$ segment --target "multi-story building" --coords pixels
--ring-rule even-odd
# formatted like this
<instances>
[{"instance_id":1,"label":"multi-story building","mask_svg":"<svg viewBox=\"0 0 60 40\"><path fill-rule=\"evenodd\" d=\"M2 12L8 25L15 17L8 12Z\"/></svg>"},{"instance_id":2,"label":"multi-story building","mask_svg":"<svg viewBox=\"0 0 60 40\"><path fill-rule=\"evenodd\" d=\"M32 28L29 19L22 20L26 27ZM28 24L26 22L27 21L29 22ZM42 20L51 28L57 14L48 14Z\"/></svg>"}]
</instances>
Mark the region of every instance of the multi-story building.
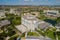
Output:
<instances>
[{"instance_id":1,"label":"multi-story building","mask_svg":"<svg viewBox=\"0 0 60 40\"><path fill-rule=\"evenodd\" d=\"M38 28L39 23L40 23L44 22L36 18L36 16L30 14L28 15L29 14L22 16L21 20L22 24L26 26L27 28L28 29L32 31L36 29L37 28Z\"/></svg>"},{"instance_id":2,"label":"multi-story building","mask_svg":"<svg viewBox=\"0 0 60 40\"><path fill-rule=\"evenodd\" d=\"M31 32L36 30L34 29L39 29L37 28L41 29L45 29L51 26L51 25L43 21L38 19L38 18L35 17L37 16L32 15L28 13L29 14L23 15L22 14L21 21L21 25L17 25L16 28L23 33L26 32L31 31Z\"/></svg>"}]
</instances>

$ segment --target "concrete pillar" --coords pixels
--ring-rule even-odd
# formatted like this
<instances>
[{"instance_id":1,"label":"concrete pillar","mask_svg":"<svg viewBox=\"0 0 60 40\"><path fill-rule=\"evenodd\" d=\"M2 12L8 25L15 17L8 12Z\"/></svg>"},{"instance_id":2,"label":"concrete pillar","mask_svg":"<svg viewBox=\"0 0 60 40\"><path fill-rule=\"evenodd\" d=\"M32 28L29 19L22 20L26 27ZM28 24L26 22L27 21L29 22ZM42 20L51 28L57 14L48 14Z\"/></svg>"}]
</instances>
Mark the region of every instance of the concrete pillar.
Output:
<instances>
[{"instance_id":1,"label":"concrete pillar","mask_svg":"<svg viewBox=\"0 0 60 40\"><path fill-rule=\"evenodd\" d=\"M25 37L27 37L27 31L25 34Z\"/></svg>"},{"instance_id":2,"label":"concrete pillar","mask_svg":"<svg viewBox=\"0 0 60 40\"><path fill-rule=\"evenodd\" d=\"M56 40L58 40L58 35L56 35Z\"/></svg>"}]
</instances>

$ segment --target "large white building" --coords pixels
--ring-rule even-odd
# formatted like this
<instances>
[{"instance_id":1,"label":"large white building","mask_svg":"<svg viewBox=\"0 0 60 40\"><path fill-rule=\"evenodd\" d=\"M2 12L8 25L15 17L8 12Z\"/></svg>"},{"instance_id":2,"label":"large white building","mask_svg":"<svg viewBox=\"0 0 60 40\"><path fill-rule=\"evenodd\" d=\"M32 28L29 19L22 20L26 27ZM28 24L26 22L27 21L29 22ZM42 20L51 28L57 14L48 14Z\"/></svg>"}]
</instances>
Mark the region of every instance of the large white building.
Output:
<instances>
[{"instance_id":1,"label":"large white building","mask_svg":"<svg viewBox=\"0 0 60 40\"><path fill-rule=\"evenodd\" d=\"M36 19L36 16L29 14L25 14L27 15L23 15L21 18L21 25L14 26L18 29L18 30L22 32L22 33L30 31L33 32L31 31L36 31L34 30L40 28L41 29L45 29L51 26L51 25L43 21L38 19L37 17Z\"/></svg>"},{"instance_id":2,"label":"large white building","mask_svg":"<svg viewBox=\"0 0 60 40\"><path fill-rule=\"evenodd\" d=\"M34 31L37 27L38 28L39 23L40 23L44 22L36 18L36 16L29 14L27 15L22 16L21 20L22 24L26 26L28 30Z\"/></svg>"}]
</instances>

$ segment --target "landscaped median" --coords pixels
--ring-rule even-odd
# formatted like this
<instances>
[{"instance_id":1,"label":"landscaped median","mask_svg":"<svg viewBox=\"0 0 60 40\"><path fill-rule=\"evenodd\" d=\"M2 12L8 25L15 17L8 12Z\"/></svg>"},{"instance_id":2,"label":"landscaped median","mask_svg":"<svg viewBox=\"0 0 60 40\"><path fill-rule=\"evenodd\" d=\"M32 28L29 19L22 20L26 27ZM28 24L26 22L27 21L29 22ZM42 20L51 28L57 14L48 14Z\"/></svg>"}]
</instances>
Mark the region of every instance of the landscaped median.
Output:
<instances>
[{"instance_id":1,"label":"landscaped median","mask_svg":"<svg viewBox=\"0 0 60 40\"><path fill-rule=\"evenodd\" d=\"M19 35L18 34L14 34L16 35L11 36L9 40L16 40Z\"/></svg>"},{"instance_id":2,"label":"landscaped median","mask_svg":"<svg viewBox=\"0 0 60 40\"><path fill-rule=\"evenodd\" d=\"M44 31L43 31L39 29L35 31L39 32L38 33L44 36L45 36Z\"/></svg>"},{"instance_id":3,"label":"landscaped median","mask_svg":"<svg viewBox=\"0 0 60 40\"><path fill-rule=\"evenodd\" d=\"M48 29L45 33L45 35L53 39L55 39L55 36L53 31L49 30Z\"/></svg>"},{"instance_id":4,"label":"landscaped median","mask_svg":"<svg viewBox=\"0 0 60 40\"><path fill-rule=\"evenodd\" d=\"M35 32L28 32L27 35L30 36L38 36L40 35Z\"/></svg>"},{"instance_id":5,"label":"landscaped median","mask_svg":"<svg viewBox=\"0 0 60 40\"><path fill-rule=\"evenodd\" d=\"M39 29L37 30L36 31L43 36L46 36L50 38L55 39L54 32L50 30L48 30L44 31Z\"/></svg>"}]
</instances>

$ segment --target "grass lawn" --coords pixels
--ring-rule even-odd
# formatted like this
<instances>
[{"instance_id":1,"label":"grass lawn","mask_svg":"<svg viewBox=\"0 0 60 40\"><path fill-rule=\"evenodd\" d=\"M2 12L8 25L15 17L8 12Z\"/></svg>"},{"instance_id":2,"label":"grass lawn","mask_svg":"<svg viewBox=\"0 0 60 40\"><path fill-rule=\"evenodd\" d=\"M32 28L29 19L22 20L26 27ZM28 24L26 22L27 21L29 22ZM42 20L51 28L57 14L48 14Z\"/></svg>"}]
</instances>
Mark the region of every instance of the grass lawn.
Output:
<instances>
[{"instance_id":1,"label":"grass lawn","mask_svg":"<svg viewBox=\"0 0 60 40\"><path fill-rule=\"evenodd\" d=\"M60 40L60 35L58 35L58 40Z\"/></svg>"},{"instance_id":2,"label":"grass lawn","mask_svg":"<svg viewBox=\"0 0 60 40\"><path fill-rule=\"evenodd\" d=\"M53 27L50 28L48 29L55 32L57 29L55 27L51 28Z\"/></svg>"},{"instance_id":3,"label":"grass lawn","mask_svg":"<svg viewBox=\"0 0 60 40\"><path fill-rule=\"evenodd\" d=\"M45 35L53 39L55 39L54 34L54 32L50 30L47 30L45 33Z\"/></svg>"},{"instance_id":4,"label":"grass lawn","mask_svg":"<svg viewBox=\"0 0 60 40\"><path fill-rule=\"evenodd\" d=\"M40 30L36 30L38 33L44 36L45 36L44 32L41 31L43 30L38 29Z\"/></svg>"},{"instance_id":5,"label":"grass lawn","mask_svg":"<svg viewBox=\"0 0 60 40\"><path fill-rule=\"evenodd\" d=\"M46 17L42 14L38 15L41 16L37 19L44 20L48 18Z\"/></svg>"},{"instance_id":6,"label":"grass lawn","mask_svg":"<svg viewBox=\"0 0 60 40\"><path fill-rule=\"evenodd\" d=\"M21 33L23 34L19 37L25 37L25 33Z\"/></svg>"},{"instance_id":7,"label":"grass lawn","mask_svg":"<svg viewBox=\"0 0 60 40\"><path fill-rule=\"evenodd\" d=\"M21 24L21 17L18 16L13 14L6 14L7 18L11 23L13 25L17 25Z\"/></svg>"},{"instance_id":8,"label":"grass lawn","mask_svg":"<svg viewBox=\"0 0 60 40\"><path fill-rule=\"evenodd\" d=\"M26 35L31 36L38 36L40 35L35 32L28 32L28 34Z\"/></svg>"},{"instance_id":9,"label":"grass lawn","mask_svg":"<svg viewBox=\"0 0 60 40\"><path fill-rule=\"evenodd\" d=\"M57 36L58 34L58 39L60 40L60 31L56 32Z\"/></svg>"},{"instance_id":10,"label":"grass lawn","mask_svg":"<svg viewBox=\"0 0 60 40\"><path fill-rule=\"evenodd\" d=\"M13 19L12 22L13 25L17 25L21 24L21 17L17 17Z\"/></svg>"}]
</instances>

